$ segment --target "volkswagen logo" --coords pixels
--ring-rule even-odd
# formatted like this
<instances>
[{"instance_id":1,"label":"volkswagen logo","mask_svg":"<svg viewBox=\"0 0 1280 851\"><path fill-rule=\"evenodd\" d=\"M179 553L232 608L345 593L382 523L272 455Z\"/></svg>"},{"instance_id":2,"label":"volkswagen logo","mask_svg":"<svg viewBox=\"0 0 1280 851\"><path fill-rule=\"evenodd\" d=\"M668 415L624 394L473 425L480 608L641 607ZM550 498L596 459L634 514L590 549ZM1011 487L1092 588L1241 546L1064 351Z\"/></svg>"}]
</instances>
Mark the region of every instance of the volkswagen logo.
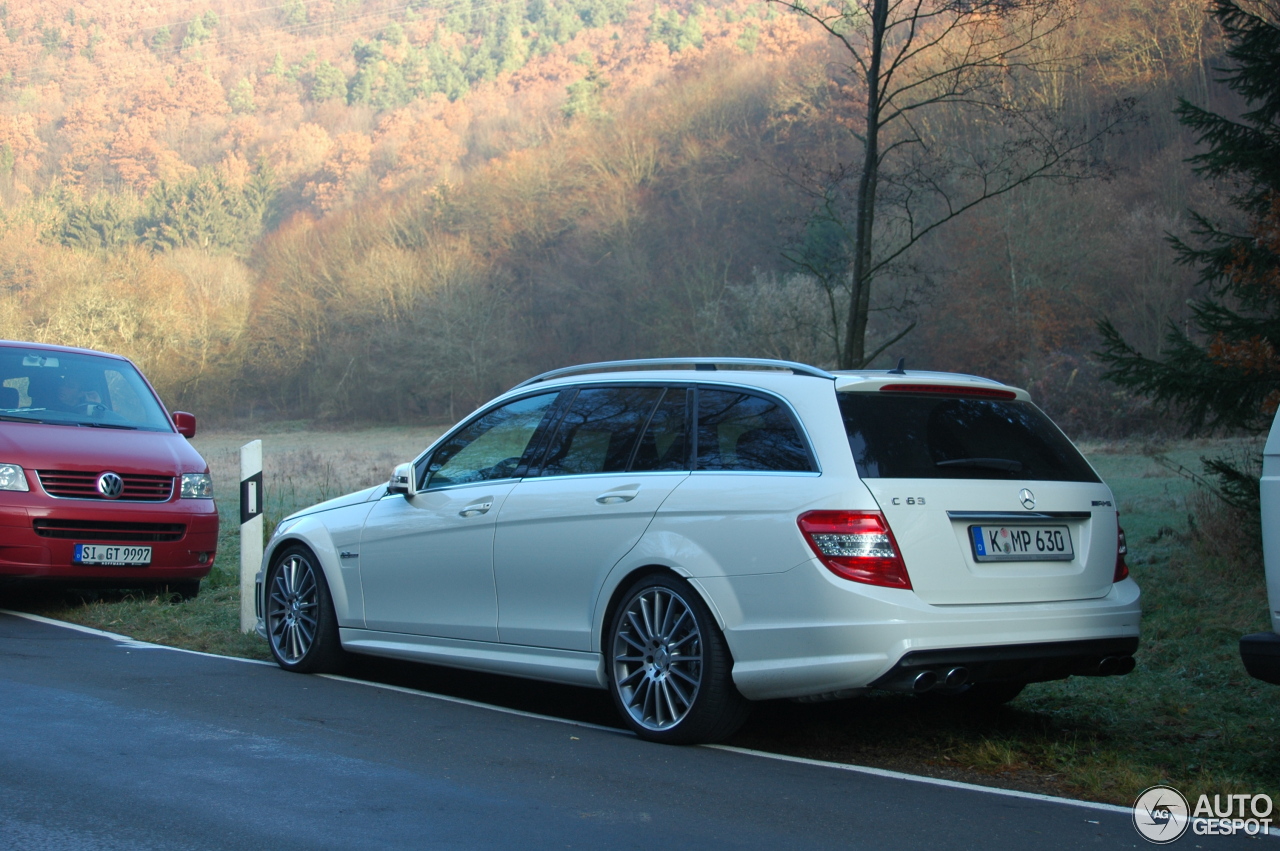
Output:
<instances>
[{"instance_id":1,"label":"volkswagen logo","mask_svg":"<svg viewBox=\"0 0 1280 851\"><path fill-rule=\"evenodd\" d=\"M98 477L96 485L98 491L105 499L116 499L120 497L123 491L124 483L122 477L118 474L114 472L104 472Z\"/></svg>"},{"instance_id":2,"label":"volkswagen logo","mask_svg":"<svg viewBox=\"0 0 1280 851\"><path fill-rule=\"evenodd\" d=\"M1036 502L1034 494L1028 488L1023 488L1019 493L1019 499L1021 503L1027 510L1031 510L1035 508Z\"/></svg>"}]
</instances>

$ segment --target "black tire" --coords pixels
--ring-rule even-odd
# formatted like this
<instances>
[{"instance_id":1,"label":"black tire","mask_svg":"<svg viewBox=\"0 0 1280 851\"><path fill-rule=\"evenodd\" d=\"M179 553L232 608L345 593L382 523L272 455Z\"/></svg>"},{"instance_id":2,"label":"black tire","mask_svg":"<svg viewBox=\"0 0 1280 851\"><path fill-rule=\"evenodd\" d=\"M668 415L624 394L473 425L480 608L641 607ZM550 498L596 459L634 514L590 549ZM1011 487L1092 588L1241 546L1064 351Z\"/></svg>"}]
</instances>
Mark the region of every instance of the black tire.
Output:
<instances>
[{"instance_id":1,"label":"black tire","mask_svg":"<svg viewBox=\"0 0 1280 851\"><path fill-rule=\"evenodd\" d=\"M341 647L335 613L323 571L313 553L305 547L295 546L286 549L274 559L266 580L264 617L268 641L273 657L283 669L302 673L326 673L340 670L345 655Z\"/></svg>"},{"instance_id":2,"label":"black tire","mask_svg":"<svg viewBox=\"0 0 1280 851\"><path fill-rule=\"evenodd\" d=\"M200 588L200 580L181 580L175 581L160 582L142 587L144 594L172 602L176 597L183 601L194 599L198 596Z\"/></svg>"},{"instance_id":3,"label":"black tire","mask_svg":"<svg viewBox=\"0 0 1280 851\"><path fill-rule=\"evenodd\" d=\"M201 580L184 580L165 583L163 587L166 593L179 595L183 601L197 598L200 590Z\"/></svg>"},{"instance_id":4,"label":"black tire","mask_svg":"<svg viewBox=\"0 0 1280 851\"><path fill-rule=\"evenodd\" d=\"M732 659L723 636L702 600L689 584L676 577L660 574L643 577L624 591L610 617L604 645L610 692L623 721L642 739L667 744L709 743L723 740L737 730L749 715L750 703L739 694L731 679Z\"/></svg>"}]
</instances>

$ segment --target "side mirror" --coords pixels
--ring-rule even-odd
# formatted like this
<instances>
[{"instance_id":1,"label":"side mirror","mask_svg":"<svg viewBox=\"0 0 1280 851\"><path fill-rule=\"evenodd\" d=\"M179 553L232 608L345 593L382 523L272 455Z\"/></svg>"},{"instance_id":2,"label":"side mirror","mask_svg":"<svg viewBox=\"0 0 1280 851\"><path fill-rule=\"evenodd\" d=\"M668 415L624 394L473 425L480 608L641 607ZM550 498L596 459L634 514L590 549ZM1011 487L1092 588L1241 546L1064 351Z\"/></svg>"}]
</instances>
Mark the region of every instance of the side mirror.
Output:
<instances>
[{"instance_id":1,"label":"side mirror","mask_svg":"<svg viewBox=\"0 0 1280 851\"><path fill-rule=\"evenodd\" d=\"M197 429L196 417L193 414L181 411L172 413L172 418L177 431L186 438L192 438L196 435Z\"/></svg>"},{"instance_id":2,"label":"side mirror","mask_svg":"<svg viewBox=\"0 0 1280 851\"><path fill-rule=\"evenodd\" d=\"M395 467L388 483L388 492L392 494L401 494L407 497L413 496L416 492L416 485L414 473L414 465L410 463L403 463Z\"/></svg>"}]
</instances>

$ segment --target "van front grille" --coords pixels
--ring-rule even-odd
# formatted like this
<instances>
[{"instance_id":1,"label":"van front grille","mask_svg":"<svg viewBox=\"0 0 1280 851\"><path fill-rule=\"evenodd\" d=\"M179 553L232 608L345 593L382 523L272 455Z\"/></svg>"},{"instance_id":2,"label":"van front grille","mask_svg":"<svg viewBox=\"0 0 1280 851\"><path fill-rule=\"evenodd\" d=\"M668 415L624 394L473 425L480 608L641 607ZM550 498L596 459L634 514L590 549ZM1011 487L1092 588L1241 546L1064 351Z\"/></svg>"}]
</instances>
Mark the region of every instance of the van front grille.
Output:
<instances>
[{"instance_id":1,"label":"van front grille","mask_svg":"<svg viewBox=\"0 0 1280 851\"><path fill-rule=\"evenodd\" d=\"M41 485L48 495L59 498L106 500L97 489L97 482L100 472L82 471L36 470ZM170 476L120 474L124 484L123 491L116 501L164 502L170 499L173 491L174 478Z\"/></svg>"}]
</instances>

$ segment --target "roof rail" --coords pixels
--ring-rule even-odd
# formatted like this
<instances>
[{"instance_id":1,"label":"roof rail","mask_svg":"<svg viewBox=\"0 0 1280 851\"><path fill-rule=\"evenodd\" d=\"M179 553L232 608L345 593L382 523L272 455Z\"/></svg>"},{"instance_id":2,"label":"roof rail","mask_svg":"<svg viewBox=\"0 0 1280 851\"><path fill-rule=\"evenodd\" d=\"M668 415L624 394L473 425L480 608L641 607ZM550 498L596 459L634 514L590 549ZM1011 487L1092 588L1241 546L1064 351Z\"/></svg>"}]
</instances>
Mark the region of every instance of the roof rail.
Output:
<instances>
[{"instance_id":1,"label":"roof rail","mask_svg":"<svg viewBox=\"0 0 1280 851\"><path fill-rule=\"evenodd\" d=\"M585 372L657 369L670 366L677 367L691 366L700 371L704 370L715 371L723 367L736 368L757 368L790 370L793 374L834 380L836 376L829 372L809 365L790 361L760 358L735 358L685 357L674 358L635 359L593 363L555 369L528 379L515 386L513 390L544 381L572 374Z\"/></svg>"}]
</instances>

